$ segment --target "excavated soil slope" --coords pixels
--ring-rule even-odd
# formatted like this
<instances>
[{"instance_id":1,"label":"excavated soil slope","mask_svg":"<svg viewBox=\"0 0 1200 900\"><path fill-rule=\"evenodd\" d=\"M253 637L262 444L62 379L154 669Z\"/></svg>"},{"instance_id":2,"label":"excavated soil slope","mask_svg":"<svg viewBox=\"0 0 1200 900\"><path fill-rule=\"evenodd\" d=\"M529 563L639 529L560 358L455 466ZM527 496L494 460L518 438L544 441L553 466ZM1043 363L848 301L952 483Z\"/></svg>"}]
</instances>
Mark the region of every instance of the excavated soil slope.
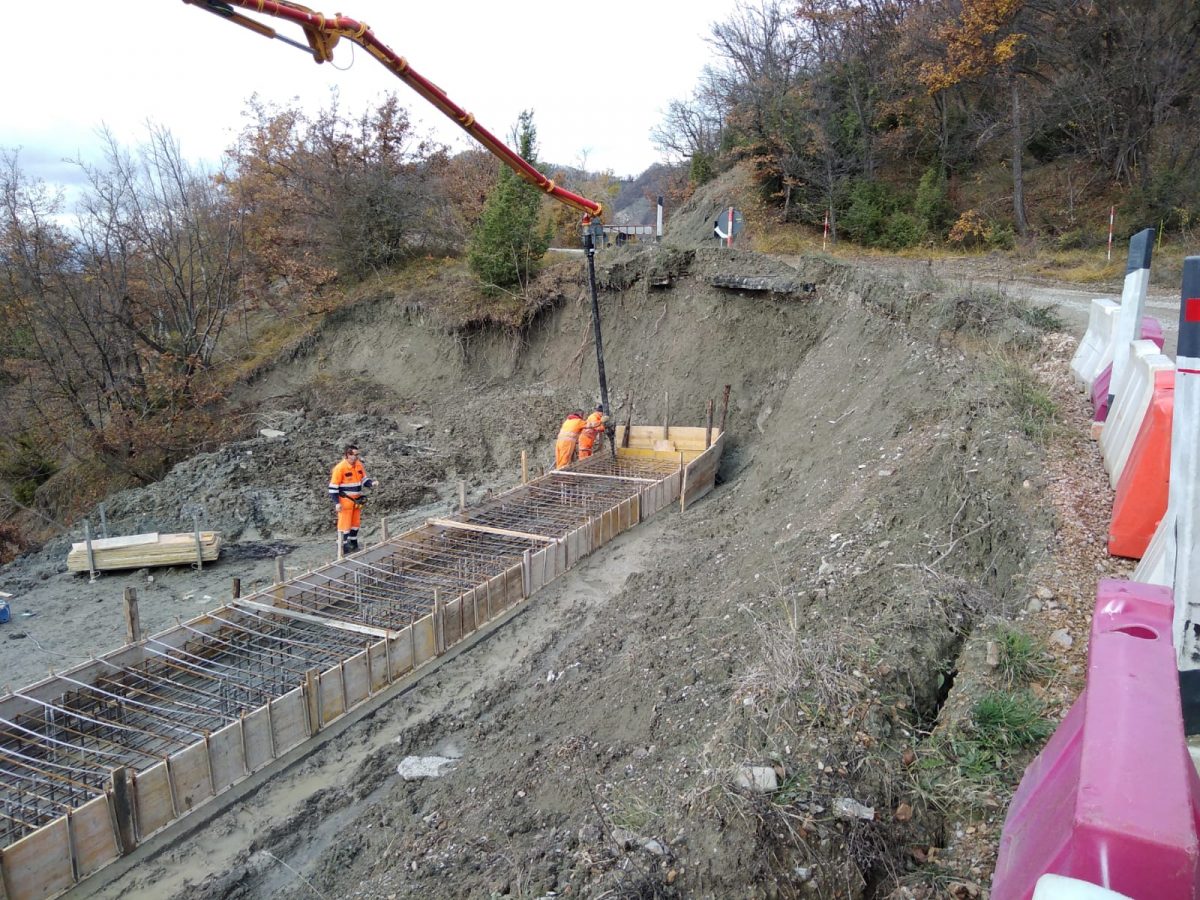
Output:
<instances>
[{"instance_id":1,"label":"excavated soil slope","mask_svg":"<svg viewBox=\"0 0 1200 900\"><path fill-rule=\"evenodd\" d=\"M132 898L678 896L878 896L913 864L903 847L940 844L944 824L933 806L912 795L901 752L918 744L945 697L959 648L974 624L1022 596L1023 576L1049 538L1037 495L1043 455L999 378L988 333L1032 347L1030 329L980 309L980 299L862 276L824 261L788 266L747 253L662 248L614 250L600 258L605 347L614 406L633 398L636 421L661 421L668 392L672 423L701 424L707 400L732 385L726 453L718 489L683 515L667 511L602 550L538 595L514 621L240 802L111 882L86 884L76 895ZM464 476L474 497L515 483L521 448L545 462L563 413L597 396L588 307L577 283L522 333L449 333L419 309L440 287L433 282L410 297L381 296L358 303L292 359L246 389L288 436L229 447L179 466L162 483L109 503L116 527L174 522L190 501L233 541L229 557L205 572L107 574L95 586L61 572L59 544L8 567L5 583L19 585L17 625L62 665L61 636L76 658L118 643L122 586L143 587L143 619L153 628L223 595L230 577L265 580L275 548L294 569L328 558L332 546L321 487L343 436L366 446L368 469L384 483L367 517L390 513L402 524L446 508ZM0 640L4 681L19 684L45 669L46 659L14 649L29 641ZM440 778L405 781L396 767L409 754L452 756L457 762ZM781 787L769 797L735 786L742 766L773 767ZM715 287L713 283L771 285L784 293ZM890 815L902 802L914 808L911 818Z\"/></svg>"}]
</instances>

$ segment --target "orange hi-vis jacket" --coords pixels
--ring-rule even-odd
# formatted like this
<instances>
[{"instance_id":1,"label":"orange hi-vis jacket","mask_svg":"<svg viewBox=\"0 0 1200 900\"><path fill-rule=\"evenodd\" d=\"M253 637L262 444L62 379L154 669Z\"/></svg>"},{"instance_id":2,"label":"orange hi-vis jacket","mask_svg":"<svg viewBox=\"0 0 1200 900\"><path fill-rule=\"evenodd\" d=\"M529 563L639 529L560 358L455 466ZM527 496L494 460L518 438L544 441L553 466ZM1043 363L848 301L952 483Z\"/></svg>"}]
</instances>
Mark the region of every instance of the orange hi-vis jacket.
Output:
<instances>
[{"instance_id":1,"label":"orange hi-vis jacket","mask_svg":"<svg viewBox=\"0 0 1200 900\"><path fill-rule=\"evenodd\" d=\"M556 441L555 452L556 457L555 468L563 468L572 461L580 433L585 428L585 420L575 413L571 413L562 424Z\"/></svg>"},{"instance_id":2,"label":"orange hi-vis jacket","mask_svg":"<svg viewBox=\"0 0 1200 900\"><path fill-rule=\"evenodd\" d=\"M582 459L590 456L604 431L604 415L598 411L593 411L587 418L584 427L579 436L579 458Z\"/></svg>"},{"instance_id":3,"label":"orange hi-vis jacket","mask_svg":"<svg viewBox=\"0 0 1200 900\"><path fill-rule=\"evenodd\" d=\"M363 486L370 486L371 481L366 475L364 467L360 459L350 460L342 459L333 467L328 488L329 495L332 501L339 506L338 531L347 531L358 526Z\"/></svg>"}]
</instances>

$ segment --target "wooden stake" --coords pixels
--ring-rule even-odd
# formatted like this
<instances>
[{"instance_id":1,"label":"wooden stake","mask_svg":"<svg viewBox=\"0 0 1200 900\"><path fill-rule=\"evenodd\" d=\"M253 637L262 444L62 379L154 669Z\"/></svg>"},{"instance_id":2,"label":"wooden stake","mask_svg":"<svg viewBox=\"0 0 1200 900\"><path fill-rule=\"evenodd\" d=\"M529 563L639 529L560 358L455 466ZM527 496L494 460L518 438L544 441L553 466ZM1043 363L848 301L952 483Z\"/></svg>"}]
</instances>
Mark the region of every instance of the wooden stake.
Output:
<instances>
[{"instance_id":1,"label":"wooden stake","mask_svg":"<svg viewBox=\"0 0 1200 900\"><path fill-rule=\"evenodd\" d=\"M285 579L284 576L284 564L282 555L275 556L275 584L277 585L282 584Z\"/></svg>"},{"instance_id":2,"label":"wooden stake","mask_svg":"<svg viewBox=\"0 0 1200 900\"><path fill-rule=\"evenodd\" d=\"M232 599L237 599L241 597L241 579L235 576L232 580Z\"/></svg>"},{"instance_id":3,"label":"wooden stake","mask_svg":"<svg viewBox=\"0 0 1200 900\"><path fill-rule=\"evenodd\" d=\"M663 440L667 440L669 436L669 392L665 392L664 407L664 413L662 437Z\"/></svg>"},{"instance_id":4,"label":"wooden stake","mask_svg":"<svg viewBox=\"0 0 1200 900\"><path fill-rule=\"evenodd\" d=\"M633 414L634 412L634 401L630 397L629 404L629 408L624 432L622 436L622 447L627 449L629 445Z\"/></svg>"},{"instance_id":5,"label":"wooden stake","mask_svg":"<svg viewBox=\"0 0 1200 900\"><path fill-rule=\"evenodd\" d=\"M465 480L461 480L458 483L459 505L460 512L465 511L466 507L466 489Z\"/></svg>"},{"instance_id":6,"label":"wooden stake","mask_svg":"<svg viewBox=\"0 0 1200 900\"><path fill-rule=\"evenodd\" d=\"M440 589L435 589L434 594L434 619L435 641L435 654L440 655L445 652L444 613L444 609L441 598L441 593Z\"/></svg>"},{"instance_id":7,"label":"wooden stake","mask_svg":"<svg viewBox=\"0 0 1200 900\"><path fill-rule=\"evenodd\" d=\"M125 855L131 852L137 845L136 831L134 823L133 798L129 778L129 769L123 765L111 770L111 785L114 813L116 820L121 854Z\"/></svg>"},{"instance_id":8,"label":"wooden stake","mask_svg":"<svg viewBox=\"0 0 1200 900\"><path fill-rule=\"evenodd\" d=\"M529 471L528 466L527 451L523 450L521 452L521 472L522 484L527 484L529 480Z\"/></svg>"},{"instance_id":9,"label":"wooden stake","mask_svg":"<svg viewBox=\"0 0 1200 900\"><path fill-rule=\"evenodd\" d=\"M711 445L712 434L714 415L714 401L710 398L707 402L705 443L705 448L708 449Z\"/></svg>"},{"instance_id":10,"label":"wooden stake","mask_svg":"<svg viewBox=\"0 0 1200 900\"><path fill-rule=\"evenodd\" d=\"M126 639L128 644L138 643L141 639L140 619L136 589L128 586L124 591L124 613L126 628Z\"/></svg>"},{"instance_id":11,"label":"wooden stake","mask_svg":"<svg viewBox=\"0 0 1200 900\"><path fill-rule=\"evenodd\" d=\"M730 395L731 385L725 385L723 394L722 409L720 424L720 433L725 434L726 420Z\"/></svg>"},{"instance_id":12,"label":"wooden stake","mask_svg":"<svg viewBox=\"0 0 1200 900\"><path fill-rule=\"evenodd\" d=\"M390 536L388 518L384 516L381 520L381 541L388 541Z\"/></svg>"},{"instance_id":13,"label":"wooden stake","mask_svg":"<svg viewBox=\"0 0 1200 900\"><path fill-rule=\"evenodd\" d=\"M319 674L317 668L311 668L305 672L305 681L303 687L303 692L306 703L306 712L308 720L310 737L316 735L321 729L321 721L319 691Z\"/></svg>"}]
</instances>

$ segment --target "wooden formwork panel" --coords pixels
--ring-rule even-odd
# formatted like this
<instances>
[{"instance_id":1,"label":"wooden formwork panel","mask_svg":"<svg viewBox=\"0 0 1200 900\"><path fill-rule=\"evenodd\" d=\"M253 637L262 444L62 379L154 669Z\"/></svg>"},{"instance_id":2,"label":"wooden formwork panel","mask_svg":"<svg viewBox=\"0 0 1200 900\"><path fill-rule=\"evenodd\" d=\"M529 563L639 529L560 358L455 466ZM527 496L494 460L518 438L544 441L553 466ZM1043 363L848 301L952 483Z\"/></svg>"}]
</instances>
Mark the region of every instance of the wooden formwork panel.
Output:
<instances>
[{"instance_id":1,"label":"wooden formwork panel","mask_svg":"<svg viewBox=\"0 0 1200 900\"><path fill-rule=\"evenodd\" d=\"M271 709L267 704L244 715L241 722L244 745L244 756L247 768L252 772L259 770L275 758L271 721Z\"/></svg>"},{"instance_id":2,"label":"wooden formwork panel","mask_svg":"<svg viewBox=\"0 0 1200 900\"><path fill-rule=\"evenodd\" d=\"M72 845L74 850L77 874L81 879L118 858L120 854L117 836L113 823L114 819L108 795L93 799L73 812L70 817Z\"/></svg>"},{"instance_id":3,"label":"wooden formwork panel","mask_svg":"<svg viewBox=\"0 0 1200 900\"><path fill-rule=\"evenodd\" d=\"M487 619L486 592L486 586L473 588L464 595L464 602L468 604L469 612L476 629L486 623Z\"/></svg>"},{"instance_id":4,"label":"wooden formwork panel","mask_svg":"<svg viewBox=\"0 0 1200 900\"><path fill-rule=\"evenodd\" d=\"M164 827L176 817L167 763L165 760L141 772L134 773L133 778L137 831L140 842Z\"/></svg>"},{"instance_id":5,"label":"wooden formwork panel","mask_svg":"<svg viewBox=\"0 0 1200 900\"><path fill-rule=\"evenodd\" d=\"M352 708L369 698L371 692L370 677L368 666L367 650L365 650L348 659L343 663L342 668L345 701L347 708Z\"/></svg>"},{"instance_id":6,"label":"wooden formwork panel","mask_svg":"<svg viewBox=\"0 0 1200 900\"><path fill-rule=\"evenodd\" d=\"M344 674L340 665L335 666L320 674L318 681L319 687L319 695L320 723L322 727L332 722L341 716L346 710L346 700L344 684Z\"/></svg>"},{"instance_id":7,"label":"wooden formwork panel","mask_svg":"<svg viewBox=\"0 0 1200 900\"><path fill-rule=\"evenodd\" d=\"M535 593L539 590L553 577L550 564L552 550L548 546L530 555L530 593Z\"/></svg>"},{"instance_id":8,"label":"wooden formwork panel","mask_svg":"<svg viewBox=\"0 0 1200 900\"><path fill-rule=\"evenodd\" d=\"M306 707L302 689L298 687L271 702L271 720L275 757L280 756L302 743L309 737Z\"/></svg>"},{"instance_id":9,"label":"wooden formwork panel","mask_svg":"<svg viewBox=\"0 0 1200 900\"><path fill-rule=\"evenodd\" d=\"M369 646L367 651L368 655L368 665L370 676L371 692L376 693L383 689L391 681L386 640L382 640Z\"/></svg>"},{"instance_id":10,"label":"wooden formwork panel","mask_svg":"<svg viewBox=\"0 0 1200 900\"><path fill-rule=\"evenodd\" d=\"M387 648L390 672L393 680L403 676L414 668L414 656L413 631L411 627L406 627L400 631L398 637L387 640Z\"/></svg>"},{"instance_id":11,"label":"wooden formwork panel","mask_svg":"<svg viewBox=\"0 0 1200 900\"><path fill-rule=\"evenodd\" d=\"M67 816L62 816L4 849L2 857L3 879L9 900L39 900L60 893L73 885L75 881L70 843L71 839Z\"/></svg>"},{"instance_id":12,"label":"wooden formwork panel","mask_svg":"<svg viewBox=\"0 0 1200 900\"><path fill-rule=\"evenodd\" d=\"M170 780L177 811L181 815L213 795L213 787L208 750L204 743L200 742L184 749L168 758Z\"/></svg>"},{"instance_id":13,"label":"wooden formwork panel","mask_svg":"<svg viewBox=\"0 0 1200 900\"><path fill-rule=\"evenodd\" d=\"M219 793L246 775L249 771L245 754L245 739L243 731L243 723L239 720L213 733L208 739L208 754L211 765L211 772L213 793Z\"/></svg>"},{"instance_id":14,"label":"wooden formwork panel","mask_svg":"<svg viewBox=\"0 0 1200 900\"><path fill-rule=\"evenodd\" d=\"M670 441L675 445L676 451L683 451L685 456L693 453L697 455L705 449L706 428L693 426L670 426L664 438L662 426L648 425L633 425L629 430L629 448L621 447L621 455L627 455L631 451L652 451L656 443L665 439ZM712 441L714 444L721 434L720 429L713 427L712 432ZM618 426L618 447L625 431L624 426ZM659 455L669 455L660 451Z\"/></svg>"},{"instance_id":15,"label":"wooden formwork panel","mask_svg":"<svg viewBox=\"0 0 1200 900\"><path fill-rule=\"evenodd\" d=\"M495 618L504 608L504 579L502 575L498 575L487 580L484 587L486 599L486 606L488 618Z\"/></svg>"},{"instance_id":16,"label":"wooden formwork panel","mask_svg":"<svg viewBox=\"0 0 1200 900\"><path fill-rule=\"evenodd\" d=\"M437 654L437 638L433 614L428 614L412 625L415 650L414 664L418 666L434 658Z\"/></svg>"},{"instance_id":17,"label":"wooden formwork panel","mask_svg":"<svg viewBox=\"0 0 1200 900\"><path fill-rule=\"evenodd\" d=\"M461 619L462 623L461 630L463 636L473 633L479 626L474 599L474 589L463 594L461 598Z\"/></svg>"},{"instance_id":18,"label":"wooden formwork panel","mask_svg":"<svg viewBox=\"0 0 1200 900\"><path fill-rule=\"evenodd\" d=\"M523 566L519 564L508 569L504 574L506 584L505 589L505 607L511 607L525 598L523 571Z\"/></svg>"},{"instance_id":19,"label":"wooden formwork panel","mask_svg":"<svg viewBox=\"0 0 1200 900\"><path fill-rule=\"evenodd\" d=\"M686 487L683 491L681 506L684 508L713 490L723 447L723 437L717 439L709 449L687 466Z\"/></svg>"},{"instance_id":20,"label":"wooden formwork panel","mask_svg":"<svg viewBox=\"0 0 1200 900\"><path fill-rule=\"evenodd\" d=\"M444 643L443 650L461 640L462 636L461 620L462 602L461 597L457 597L442 606L442 620L441 624Z\"/></svg>"}]
</instances>

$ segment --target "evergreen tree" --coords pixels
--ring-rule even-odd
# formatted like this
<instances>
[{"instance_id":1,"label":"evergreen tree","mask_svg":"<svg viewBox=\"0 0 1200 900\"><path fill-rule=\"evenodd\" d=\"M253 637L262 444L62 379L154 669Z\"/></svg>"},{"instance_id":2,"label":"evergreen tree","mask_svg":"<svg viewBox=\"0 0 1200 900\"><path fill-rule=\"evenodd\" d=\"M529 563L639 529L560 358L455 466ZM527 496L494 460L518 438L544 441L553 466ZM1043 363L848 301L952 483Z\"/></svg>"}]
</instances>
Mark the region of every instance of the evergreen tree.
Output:
<instances>
[{"instance_id":1,"label":"evergreen tree","mask_svg":"<svg viewBox=\"0 0 1200 900\"><path fill-rule=\"evenodd\" d=\"M495 187L488 197L471 239L468 250L468 264L488 290L495 290L520 285L524 286L537 271L551 240L551 229L540 224L541 194L508 167L503 167ZM536 167L536 132L531 111L527 110L520 115L515 134L515 141L519 154Z\"/></svg>"}]
</instances>

